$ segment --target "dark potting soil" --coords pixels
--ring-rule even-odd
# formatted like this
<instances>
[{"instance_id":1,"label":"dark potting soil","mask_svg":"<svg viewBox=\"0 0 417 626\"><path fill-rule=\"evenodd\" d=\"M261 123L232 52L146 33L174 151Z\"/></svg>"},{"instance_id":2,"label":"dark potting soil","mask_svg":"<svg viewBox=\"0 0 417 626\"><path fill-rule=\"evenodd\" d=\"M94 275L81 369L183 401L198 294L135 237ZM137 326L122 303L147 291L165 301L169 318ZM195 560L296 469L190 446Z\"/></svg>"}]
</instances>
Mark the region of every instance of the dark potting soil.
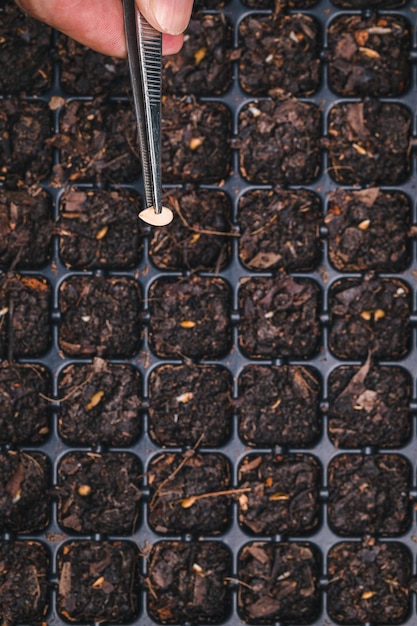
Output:
<instances>
[{"instance_id":1,"label":"dark potting soil","mask_svg":"<svg viewBox=\"0 0 417 626\"><path fill-rule=\"evenodd\" d=\"M367 100L362 102L335 104L330 112L328 138L330 174L337 183L351 185L394 185L403 183L407 177L410 169L410 145L411 113L404 105Z\"/></svg>"},{"instance_id":2,"label":"dark potting soil","mask_svg":"<svg viewBox=\"0 0 417 626\"><path fill-rule=\"evenodd\" d=\"M64 281L60 289L61 319L59 344L65 353L76 356L131 357L139 350L142 331L140 305L141 299L138 283L132 279L125 277L105 278L101 276L91 277L74 276Z\"/></svg>"},{"instance_id":3,"label":"dark potting soil","mask_svg":"<svg viewBox=\"0 0 417 626\"><path fill-rule=\"evenodd\" d=\"M60 216L57 226L57 231L60 238L60 255L63 262L71 268L89 268L110 267L114 269L125 269L133 267L140 261L143 249L141 227L141 222L137 216L140 206L139 197L133 193L122 189L111 191L95 190L88 191L72 189L64 193L60 200Z\"/></svg>"},{"instance_id":4,"label":"dark potting soil","mask_svg":"<svg viewBox=\"0 0 417 626\"><path fill-rule=\"evenodd\" d=\"M372 366L369 359L360 367L341 366L332 372L329 379L329 433L335 447L358 448L365 446L372 446L380 448L397 448L406 444L411 434L411 417L409 405L412 391L410 375L400 367L382 367Z\"/></svg>"},{"instance_id":5,"label":"dark potting soil","mask_svg":"<svg viewBox=\"0 0 417 626\"><path fill-rule=\"evenodd\" d=\"M294 9L305 9L313 6L317 4L318 0L284 0L278 4L276 0L241 0L243 4L251 8L256 9L273 9L277 10L277 4L279 8L281 7L286 7Z\"/></svg>"},{"instance_id":6,"label":"dark potting soil","mask_svg":"<svg viewBox=\"0 0 417 626\"><path fill-rule=\"evenodd\" d=\"M240 320L239 325L239 343L242 350L249 358L272 358L289 357L297 359L309 358L316 352L319 346L321 332L319 320L319 289L316 283L307 279L295 279L286 275L279 275L273 278L245 278L241 280L239 295Z\"/></svg>"},{"instance_id":7,"label":"dark potting soil","mask_svg":"<svg viewBox=\"0 0 417 626\"><path fill-rule=\"evenodd\" d=\"M319 522L319 491L321 475L320 466L312 456L303 454L291 455L269 455L252 454L245 457L239 468L239 489L248 490L238 496L239 506L239 522L246 532L261 535L285 534L298 536L308 533L316 528Z\"/></svg>"},{"instance_id":8,"label":"dark potting soil","mask_svg":"<svg viewBox=\"0 0 417 626\"><path fill-rule=\"evenodd\" d=\"M105 182L126 183L131 182L138 178L140 171L140 164L136 125L133 108L128 102L103 102L98 99L93 101L64 101L60 115L60 124L59 133L50 140L49 145L59 149L60 153L59 164L54 167L53 184L59 186L67 183L84 182Z\"/></svg>"},{"instance_id":9,"label":"dark potting soil","mask_svg":"<svg viewBox=\"0 0 417 626\"><path fill-rule=\"evenodd\" d=\"M228 4L229 0L194 0L193 7L193 15L199 11L203 9L207 9L212 10L221 8Z\"/></svg>"},{"instance_id":10,"label":"dark potting soil","mask_svg":"<svg viewBox=\"0 0 417 626\"><path fill-rule=\"evenodd\" d=\"M84 534L95 533L126 535L134 533L140 520L139 504L141 497L141 482L142 468L137 456L129 453L105 453L101 454L89 452L85 453L68 453L58 464L58 484L56 490L59 497L58 514L58 522L63 529Z\"/></svg>"},{"instance_id":11,"label":"dark potting soil","mask_svg":"<svg viewBox=\"0 0 417 626\"><path fill-rule=\"evenodd\" d=\"M231 258L231 204L229 198L224 192L215 190L197 190L191 189L186 191L182 190L170 190L165 197L165 203L174 210L175 216L173 223L166 227L154 229L149 246L149 255L156 267L160 269L177 270L189 270L212 271L216 272L225 267Z\"/></svg>"},{"instance_id":12,"label":"dark potting soil","mask_svg":"<svg viewBox=\"0 0 417 626\"><path fill-rule=\"evenodd\" d=\"M268 447L273 445L303 447L312 445L319 435L321 430L319 407L320 391L320 381L317 373L312 367L288 366L252 366L245 367L239 378L239 396L236 402L239 414L239 432L242 439L250 445Z\"/></svg>"},{"instance_id":13,"label":"dark potting soil","mask_svg":"<svg viewBox=\"0 0 417 626\"><path fill-rule=\"evenodd\" d=\"M367 276L363 279L341 279L334 283L330 290L330 319L329 348L340 359L365 359L369 354L384 359L398 359L406 355L411 337L411 333L409 317L411 312L410 289L407 284L397 279Z\"/></svg>"},{"instance_id":14,"label":"dark potting soil","mask_svg":"<svg viewBox=\"0 0 417 626\"><path fill-rule=\"evenodd\" d=\"M21 276L14 274L3 274L0 278L0 308L2 324L0 324L0 356L12 362L15 357L35 357L44 354L48 349L51 341L49 312L51 295L50 286L45 279L32 276Z\"/></svg>"},{"instance_id":15,"label":"dark potting soil","mask_svg":"<svg viewBox=\"0 0 417 626\"><path fill-rule=\"evenodd\" d=\"M32 19L19 10L14 2L3 1L0 10L1 31L0 48L0 53L2 61L0 65L0 93L5 94L38 95L50 88L52 80L51 29L40 22Z\"/></svg>"},{"instance_id":16,"label":"dark potting soil","mask_svg":"<svg viewBox=\"0 0 417 626\"><path fill-rule=\"evenodd\" d=\"M362 623L393 624L400 623L407 616L410 606L408 586L411 572L411 555L404 545L394 542L377 542L371 537L361 543L347 542L340 543L330 549L328 560L329 579L328 600L328 611L331 617L340 623Z\"/></svg>"},{"instance_id":17,"label":"dark potting soil","mask_svg":"<svg viewBox=\"0 0 417 626\"><path fill-rule=\"evenodd\" d=\"M245 545L240 553L238 567L238 578L241 582L238 597L238 610L242 619L251 623L261 624L281 621L285 622L308 623L314 621L320 611L320 597L318 583L320 568L320 559L318 551L313 544L301 542L280 543L264 542L252 542Z\"/></svg>"},{"instance_id":18,"label":"dark potting soil","mask_svg":"<svg viewBox=\"0 0 417 626\"><path fill-rule=\"evenodd\" d=\"M239 149L239 162L242 176L252 183L271 184L309 184L318 176L321 164L320 139L320 111L316 105L299 101L290 97L283 96L276 98L252 103L244 107L239 116L239 137L236 141L236 145Z\"/></svg>"},{"instance_id":19,"label":"dark potting soil","mask_svg":"<svg viewBox=\"0 0 417 626\"><path fill-rule=\"evenodd\" d=\"M249 191L241 197L239 205L238 224L240 229L239 246L239 258L245 266L254 271L281 269L288 271L308 271L314 269L319 262L321 249L319 229L322 217L320 200L315 194L304 190L283 190L278 188L270 191L262 190Z\"/></svg>"},{"instance_id":20,"label":"dark potting soil","mask_svg":"<svg viewBox=\"0 0 417 626\"><path fill-rule=\"evenodd\" d=\"M334 5L340 7L351 9L364 9L368 10L373 9L387 10L401 7L405 5L407 0L333 0Z\"/></svg>"},{"instance_id":21,"label":"dark potting soil","mask_svg":"<svg viewBox=\"0 0 417 626\"><path fill-rule=\"evenodd\" d=\"M340 16L332 22L328 31L328 59L329 85L334 92L343 96L368 96L376 97L399 96L408 88L411 78L411 66L409 60L411 49L411 37L408 22L398 15L388 16L374 15L365 18L360 15Z\"/></svg>"},{"instance_id":22,"label":"dark potting soil","mask_svg":"<svg viewBox=\"0 0 417 626\"><path fill-rule=\"evenodd\" d=\"M60 409L58 426L60 437L70 445L82 445L93 446L104 445L118 447L130 446L140 437L142 425L141 412L141 377L138 371L131 366L111 364L96 356L92 364L76 364L67 366L60 377L58 391L60 402Z\"/></svg>"},{"instance_id":23,"label":"dark potting soil","mask_svg":"<svg viewBox=\"0 0 417 626\"><path fill-rule=\"evenodd\" d=\"M269 15L254 15L246 18L240 22L239 29L241 52L239 59L239 79L244 90L254 95L266 95L277 88L296 96L304 97L314 93L320 86L320 69L318 24L311 16L299 14L284 15L278 11Z\"/></svg>"},{"instance_id":24,"label":"dark potting soil","mask_svg":"<svg viewBox=\"0 0 417 626\"><path fill-rule=\"evenodd\" d=\"M9 270L31 268L39 268L45 265L50 258L53 227L51 212L51 203L47 194L39 188L29 191L9 191L0 187L0 269Z\"/></svg>"},{"instance_id":25,"label":"dark potting soil","mask_svg":"<svg viewBox=\"0 0 417 626\"><path fill-rule=\"evenodd\" d=\"M151 617L159 623L168 624L190 622L196 624L204 624L219 623L226 619L230 611L230 593L226 584L231 572L231 555L228 549L220 543L207 541L193 542L164 541L155 544L151 550L148 566L148 575L145 582L149 590L148 597L148 611Z\"/></svg>"},{"instance_id":26,"label":"dark potting soil","mask_svg":"<svg viewBox=\"0 0 417 626\"><path fill-rule=\"evenodd\" d=\"M193 446L199 443L199 447L219 447L230 438L233 411L232 398L232 381L230 373L226 369L216 366L187 365L162 365L151 372L149 383L149 430L152 438L159 446Z\"/></svg>"},{"instance_id":27,"label":"dark potting soil","mask_svg":"<svg viewBox=\"0 0 417 626\"><path fill-rule=\"evenodd\" d=\"M229 525L231 516L231 502L230 498L231 484L231 468L226 458L218 454L200 454L191 449L183 453L163 453L153 458L149 464L147 474L151 492L148 518L150 526L158 533L165 534L192 533L197 536L201 534L219 534Z\"/></svg>"},{"instance_id":28,"label":"dark potting soil","mask_svg":"<svg viewBox=\"0 0 417 626\"><path fill-rule=\"evenodd\" d=\"M0 100L0 182L3 182L7 189L14 189L28 185L33 185L46 178L52 173L52 150L49 144L53 133L51 112L46 104L42 102L27 102L14 98Z\"/></svg>"},{"instance_id":29,"label":"dark potting soil","mask_svg":"<svg viewBox=\"0 0 417 626\"><path fill-rule=\"evenodd\" d=\"M224 104L211 102L199 103L191 96L182 98L164 95L162 101L162 176L165 183L178 183L197 182L214 183L219 182L228 175L231 164L230 136L231 130L231 113Z\"/></svg>"},{"instance_id":30,"label":"dark potting soil","mask_svg":"<svg viewBox=\"0 0 417 626\"><path fill-rule=\"evenodd\" d=\"M62 88L67 94L81 96L127 96L130 92L130 83L127 59L120 59L102 55L61 34L59 38L57 52L60 68L60 80Z\"/></svg>"},{"instance_id":31,"label":"dark potting soil","mask_svg":"<svg viewBox=\"0 0 417 626\"><path fill-rule=\"evenodd\" d=\"M112 542L72 541L63 545L58 554L58 573L59 577L57 603L59 614L66 620L73 622L127 623L138 617L139 607L139 559L138 548L130 541L116 541Z\"/></svg>"},{"instance_id":32,"label":"dark potting soil","mask_svg":"<svg viewBox=\"0 0 417 626\"><path fill-rule=\"evenodd\" d=\"M177 279L165 278L157 279L151 286L149 294L150 321L149 326L149 343L152 350L158 357L188 357L195 360L221 358L229 351L232 341L232 332L230 320L231 298L230 288L223 279L194 276L190 278L181 278Z\"/></svg>"},{"instance_id":33,"label":"dark potting soil","mask_svg":"<svg viewBox=\"0 0 417 626\"><path fill-rule=\"evenodd\" d=\"M353 535L374 534L395 536L406 532L411 523L411 514L409 492L411 485L411 467L406 459L396 454L379 454L371 456L356 454L342 454L333 459L328 467L329 498L328 509L329 523L340 535Z\"/></svg>"},{"instance_id":34,"label":"dark potting soil","mask_svg":"<svg viewBox=\"0 0 417 626\"><path fill-rule=\"evenodd\" d=\"M329 194L328 212L324 220L328 230L329 256L332 264L340 271L362 271L370 270L396 272L404 270L409 263L411 254L410 235L411 210L408 198L400 192L384 192L375 187L354 191L340 189Z\"/></svg>"},{"instance_id":35,"label":"dark potting soil","mask_svg":"<svg viewBox=\"0 0 417 626\"><path fill-rule=\"evenodd\" d=\"M43 442L49 434L49 404L47 399L51 394L50 387L51 381L49 372L42 366L33 364L21 365L9 363L5 359L0 365L0 444L17 445L35 445Z\"/></svg>"},{"instance_id":36,"label":"dark potting soil","mask_svg":"<svg viewBox=\"0 0 417 626\"><path fill-rule=\"evenodd\" d=\"M43 531L48 524L50 516L50 463L46 456L39 452L9 451L0 452L0 532L11 532L25 534Z\"/></svg>"},{"instance_id":37,"label":"dark potting soil","mask_svg":"<svg viewBox=\"0 0 417 626\"><path fill-rule=\"evenodd\" d=\"M1 616L4 624L29 623L43 624L48 607L48 580L50 559L47 548L37 541L15 541L13 542L0 542L0 606Z\"/></svg>"},{"instance_id":38,"label":"dark potting soil","mask_svg":"<svg viewBox=\"0 0 417 626\"><path fill-rule=\"evenodd\" d=\"M225 93L232 80L232 32L231 25L222 13L216 14L195 14L191 20L184 36L184 45L179 54L166 56L163 61L162 85L164 93L177 94L215 95Z\"/></svg>"}]
</instances>

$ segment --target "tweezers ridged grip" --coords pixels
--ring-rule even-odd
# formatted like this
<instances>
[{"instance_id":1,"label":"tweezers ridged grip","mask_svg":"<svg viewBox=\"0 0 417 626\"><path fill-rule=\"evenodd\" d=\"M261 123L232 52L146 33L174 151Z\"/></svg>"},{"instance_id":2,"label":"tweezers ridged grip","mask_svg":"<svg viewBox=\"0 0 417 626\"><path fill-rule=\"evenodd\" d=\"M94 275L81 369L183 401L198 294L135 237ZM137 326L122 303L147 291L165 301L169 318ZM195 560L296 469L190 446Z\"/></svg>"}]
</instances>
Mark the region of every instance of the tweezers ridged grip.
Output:
<instances>
[{"instance_id":1,"label":"tweezers ridged grip","mask_svg":"<svg viewBox=\"0 0 417 626\"><path fill-rule=\"evenodd\" d=\"M138 28L138 36L142 45L142 53L144 57L146 71L144 77L146 81L147 93L151 105L160 105L161 93L161 36L149 23L144 20L139 12L136 19L140 21L140 28Z\"/></svg>"}]
</instances>

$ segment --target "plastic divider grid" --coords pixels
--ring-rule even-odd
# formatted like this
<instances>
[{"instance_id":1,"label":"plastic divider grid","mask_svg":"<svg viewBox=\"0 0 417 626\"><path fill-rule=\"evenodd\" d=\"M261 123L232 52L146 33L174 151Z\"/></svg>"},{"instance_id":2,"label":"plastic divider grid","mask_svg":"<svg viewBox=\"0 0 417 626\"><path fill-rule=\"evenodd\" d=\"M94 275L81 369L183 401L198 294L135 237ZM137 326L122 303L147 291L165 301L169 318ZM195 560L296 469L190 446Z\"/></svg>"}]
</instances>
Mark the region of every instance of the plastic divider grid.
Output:
<instances>
[{"instance_id":1,"label":"plastic divider grid","mask_svg":"<svg viewBox=\"0 0 417 626\"><path fill-rule=\"evenodd\" d=\"M329 264L326 227L321 228L323 254L318 271L292 275L313 279L320 287L322 294L321 322L322 326L321 352L311 360L301 362L315 367L322 379L322 436L314 448L292 449L273 448L273 452L308 452L318 459L323 469L320 493L321 523L317 531L306 537L261 536L251 537L243 532L237 521L237 504L233 503L233 523L224 534L209 539L225 543L233 554L233 569L230 577L238 579L237 560L240 548L251 541L267 541L296 540L313 542L321 552L323 567L320 582L322 611L314 626L335 625L327 613L328 575L326 561L329 549L341 541L361 541L357 538L341 537L334 532L327 522L327 466L338 452L328 437L327 411L327 391L329 374L338 366L359 364L336 359L328 349L329 304L328 299L329 289L336 279L361 276L356 273L339 273ZM53 339L50 351L44 357L28 361L43 364L51 373L53 384L53 397L58 398L58 378L64 367L71 363L84 363L92 360L67 358L60 351L58 341L60 318L59 288L63 281L74 275L130 276L139 282L143 293L144 340L140 353L130 360L112 360L112 362L131 363L142 375L145 406L142 436L134 446L120 451L133 451L141 460L145 471L140 528L133 536L119 539L132 540L140 546L164 540L192 541L192 536L163 536L155 534L146 521L150 490L146 483L146 469L153 456L162 450L149 438L146 408L149 376L157 365L181 362L159 359L149 350L146 327L149 316L147 298L150 286L157 277L183 275L177 272L160 272L149 261L147 236L141 263L130 271L71 271L60 261L57 236L54 240L50 264L42 270L20 272L44 276L52 286L53 298L51 319ZM417 441L416 430L417 392L414 375L417 370L417 326L416 283L417 263L416 244L413 240L412 261L406 271L394 275L408 282L412 295L412 339L410 352L400 363L410 374L413 381L411 409L413 424L412 437L407 445L398 450L383 450L387 454L395 452L408 459L413 471L412 486L409 495L412 503L417 504ZM339 15L358 14L362 11L337 8L326 0L321 0L314 8L298 11L311 15L321 24L322 48L322 82L320 90L312 96L301 100L317 104L322 112L323 136L327 134L329 109L338 102L359 101L354 98L339 98L328 88L326 61L326 34L329 23ZM240 265L236 241L234 237L232 262L218 274L227 281L233 291L233 349L223 360L206 362L220 364L231 372L234 382L234 397L237 398L237 379L243 368L254 361L247 359L240 351L237 338L238 311L238 286L241 278L251 276L273 276L271 272L252 272ZM380 100L406 105L413 114L412 139L417 140L417 33L417 0L403 7L379 13L401 15L408 20L413 36L411 57L412 65L412 83L408 91L400 98L385 98ZM46 619L49 624L65 624L56 610L56 589L58 581L56 565L56 553L68 539L57 523L57 505L54 501L51 523L45 532L34 536L22 535L22 540L34 539L48 546L52 556L50 609ZM233 83L225 95L214 97L203 97L198 100L221 102L228 106L233 116L233 134L238 136L238 115L244 104L265 98L252 97L241 89L238 80L238 63L234 61ZM250 189L271 188L267 186L248 184L239 174L238 151L234 148L232 172L221 187L229 195L233 205L233 218L235 222L239 198ZM60 404L52 403L53 415L51 436L45 444L32 449L43 451L52 460L54 485L57 479L57 467L64 454L75 449L65 445L58 436L56 415ZM231 439L220 450L230 461L234 469L233 486L237 486L237 467L243 456L251 451L238 436L236 414ZM327 155L324 149L320 178L311 185L301 186L316 193L321 199L324 215L326 210L328 192L339 187L327 173ZM234 46L238 47L238 29L240 21L250 14L271 12L247 9L239 0L231 0L220 10L232 21L234 32ZM407 182L394 188L407 194L412 207L412 223L417 225L416 201L417 175L413 152L411 172ZM415 536L415 510L412 526L402 537L383 537L384 541L398 541L409 549L413 558L413 576L417 573L417 540ZM233 590L230 616L223 624L236 626L242 622L237 610L237 584ZM61 91L58 67L56 67L53 88L38 98L47 102L54 95L69 97ZM147 615L146 590L142 589L141 614L136 622L146 626L156 623ZM52 199L56 218L62 189L45 186ZM402 624L415 625L417 621L415 602L412 596L410 614ZM375 449L365 448L360 450L346 450L347 453L375 454ZM256 360L256 364L279 365L281 360ZM139 179L136 184L124 186L142 192L142 183ZM4 532L0 540L12 540L17 538ZM59 122L59 110L54 112L56 133ZM141 559L142 574L146 575L147 561ZM201 184L200 188L219 188L214 185ZM271 449L255 448L256 452L271 452ZM85 538L100 541L99 534ZM87 97L70 97L77 100L91 100ZM88 188L92 185L78 185ZM388 190L394 187L380 187Z\"/></svg>"}]
</instances>

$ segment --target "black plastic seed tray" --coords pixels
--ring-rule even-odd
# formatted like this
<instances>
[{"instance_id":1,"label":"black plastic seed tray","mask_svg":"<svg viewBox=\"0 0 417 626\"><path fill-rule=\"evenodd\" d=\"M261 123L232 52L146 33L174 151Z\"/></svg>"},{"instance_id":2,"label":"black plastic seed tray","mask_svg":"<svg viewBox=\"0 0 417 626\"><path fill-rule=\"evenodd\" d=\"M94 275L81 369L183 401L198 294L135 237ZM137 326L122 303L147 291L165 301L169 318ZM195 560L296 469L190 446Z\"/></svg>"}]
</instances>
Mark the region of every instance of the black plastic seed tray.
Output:
<instances>
[{"instance_id":1,"label":"black plastic seed tray","mask_svg":"<svg viewBox=\"0 0 417 626\"><path fill-rule=\"evenodd\" d=\"M23 17L10 27L11 2L2 3L0 32L0 232L0 334L2 362L0 372L0 617L3 624L119 623L348 625L415 624L417 533L415 529L416 487L416 218L416 2L299 1L273 9L279 15L272 25L273 2L231 0L199 4L184 48L181 79L168 61L165 68L163 169L166 192L178 213L173 226L154 233L136 220L142 189L128 91L127 64L95 55ZM203 68L197 95L186 63ZM15 47L18 82L4 61Z\"/></svg>"}]
</instances>

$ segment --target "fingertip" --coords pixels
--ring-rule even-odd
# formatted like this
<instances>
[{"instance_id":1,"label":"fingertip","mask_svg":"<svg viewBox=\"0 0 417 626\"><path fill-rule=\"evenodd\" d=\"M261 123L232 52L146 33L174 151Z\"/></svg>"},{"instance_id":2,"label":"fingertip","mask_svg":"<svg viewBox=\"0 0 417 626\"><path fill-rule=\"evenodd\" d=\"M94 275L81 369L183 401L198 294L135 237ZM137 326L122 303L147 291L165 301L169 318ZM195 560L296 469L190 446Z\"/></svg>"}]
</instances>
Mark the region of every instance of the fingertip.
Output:
<instances>
[{"instance_id":1,"label":"fingertip","mask_svg":"<svg viewBox=\"0 0 417 626\"><path fill-rule=\"evenodd\" d=\"M179 35L185 30L190 20L193 4L193 0L136 0L137 7L146 19L157 29L164 33L172 35Z\"/></svg>"},{"instance_id":2,"label":"fingertip","mask_svg":"<svg viewBox=\"0 0 417 626\"><path fill-rule=\"evenodd\" d=\"M183 34L177 35L163 34L162 41L162 51L163 55L170 55L178 53L182 47L184 39Z\"/></svg>"}]
</instances>

